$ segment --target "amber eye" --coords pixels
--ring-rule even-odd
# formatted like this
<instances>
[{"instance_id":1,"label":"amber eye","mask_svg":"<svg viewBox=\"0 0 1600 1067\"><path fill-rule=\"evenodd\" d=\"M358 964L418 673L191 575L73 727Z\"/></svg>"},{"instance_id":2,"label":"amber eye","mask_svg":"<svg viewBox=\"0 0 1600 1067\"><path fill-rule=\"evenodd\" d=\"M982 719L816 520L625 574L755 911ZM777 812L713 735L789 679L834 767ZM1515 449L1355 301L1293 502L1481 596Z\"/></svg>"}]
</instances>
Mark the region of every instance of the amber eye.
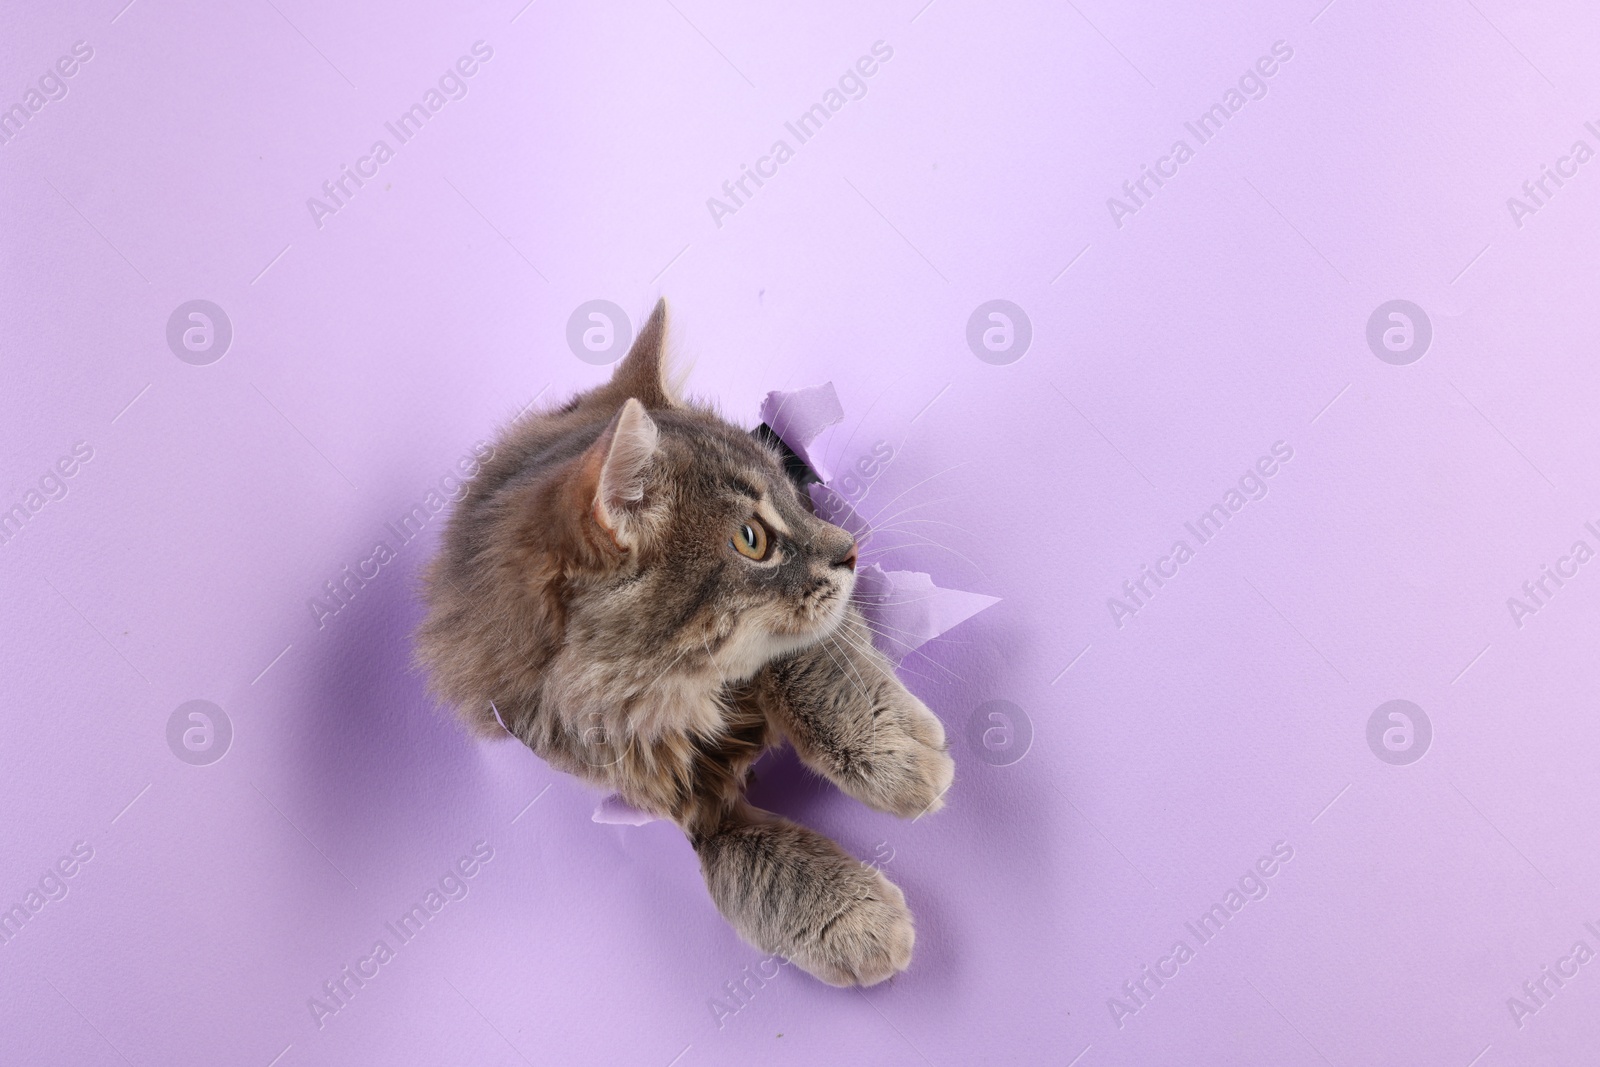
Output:
<instances>
[{"instance_id":1,"label":"amber eye","mask_svg":"<svg viewBox=\"0 0 1600 1067\"><path fill-rule=\"evenodd\" d=\"M766 556L768 543L768 534L760 521L752 517L739 527L730 543L741 554L754 560L761 560Z\"/></svg>"}]
</instances>

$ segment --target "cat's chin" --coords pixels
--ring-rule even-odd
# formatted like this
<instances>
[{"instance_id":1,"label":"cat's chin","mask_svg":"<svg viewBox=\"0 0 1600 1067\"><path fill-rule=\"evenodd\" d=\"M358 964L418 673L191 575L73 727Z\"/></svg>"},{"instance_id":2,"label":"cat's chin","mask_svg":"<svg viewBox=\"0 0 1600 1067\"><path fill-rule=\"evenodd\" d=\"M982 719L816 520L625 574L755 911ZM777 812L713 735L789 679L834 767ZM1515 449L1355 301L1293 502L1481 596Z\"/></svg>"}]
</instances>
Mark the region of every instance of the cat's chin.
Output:
<instances>
[{"instance_id":1,"label":"cat's chin","mask_svg":"<svg viewBox=\"0 0 1600 1067\"><path fill-rule=\"evenodd\" d=\"M842 624L849 602L849 590L841 590L836 593L816 620L804 625L793 633L774 634L771 639L774 644L783 644L782 651L775 653L773 658L816 645L832 634Z\"/></svg>"},{"instance_id":2,"label":"cat's chin","mask_svg":"<svg viewBox=\"0 0 1600 1067\"><path fill-rule=\"evenodd\" d=\"M849 600L848 594L840 592L814 620L799 622L793 630L768 631L748 641L735 657L735 662L726 665L727 681L738 682L746 680L768 664L776 660L814 646L825 640L838 629L845 616Z\"/></svg>"}]
</instances>

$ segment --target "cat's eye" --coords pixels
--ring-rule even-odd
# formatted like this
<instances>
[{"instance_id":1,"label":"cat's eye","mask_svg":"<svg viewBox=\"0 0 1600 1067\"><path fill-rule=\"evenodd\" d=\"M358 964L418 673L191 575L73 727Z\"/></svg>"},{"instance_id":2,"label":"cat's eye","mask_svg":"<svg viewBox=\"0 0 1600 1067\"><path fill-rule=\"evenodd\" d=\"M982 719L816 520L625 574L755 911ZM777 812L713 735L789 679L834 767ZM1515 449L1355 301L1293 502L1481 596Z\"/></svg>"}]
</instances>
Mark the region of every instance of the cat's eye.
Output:
<instances>
[{"instance_id":1,"label":"cat's eye","mask_svg":"<svg viewBox=\"0 0 1600 1067\"><path fill-rule=\"evenodd\" d=\"M730 543L742 555L754 560L763 560L767 554L768 542L767 531L760 521L752 517L740 525Z\"/></svg>"}]
</instances>

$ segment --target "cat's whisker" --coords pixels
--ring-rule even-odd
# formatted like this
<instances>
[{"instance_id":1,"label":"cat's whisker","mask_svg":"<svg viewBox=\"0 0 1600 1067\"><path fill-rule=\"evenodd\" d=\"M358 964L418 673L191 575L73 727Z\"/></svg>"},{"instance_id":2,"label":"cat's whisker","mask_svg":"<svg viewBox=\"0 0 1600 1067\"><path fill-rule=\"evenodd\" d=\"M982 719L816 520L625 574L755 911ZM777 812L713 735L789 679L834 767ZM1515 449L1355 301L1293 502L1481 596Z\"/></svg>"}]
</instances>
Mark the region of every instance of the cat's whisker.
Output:
<instances>
[{"instance_id":1,"label":"cat's whisker","mask_svg":"<svg viewBox=\"0 0 1600 1067\"><path fill-rule=\"evenodd\" d=\"M773 414L772 420L767 424L777 432L776 428L773 424L779 423L785 407L789 400L791 394L787 389L788 382L786 380L785 385L784 395L780 402L778 408Z\"/></svg>"},{"instance_id":2,"label":"cat's whisker","mask_svg":"<svg viewBox=\"0 0 1600 1067\"><path fill-rule=\"evenodd\" d=\"M841 449L838 456L832 458L840 459L847 455L851 444L871 413L889 390L899 383L906 376L902 374L883 389L869 406L857 422L854 428Z\"/></svg>"},{"instance_id":3,"label":"cat's whisker","mask_svg":"<svg viewBox=\"0 0 1600 1067\"><path fill-rule=\"evenodd\" d=\"M956 497L946 497L927 501L908 506L885 517L881 512L871 516L861 515L863 521L870 527L875 527L881 524L888 525L905 515L923 508L957 499Z\"/></svg>"},{"instance_id":4,"label":"cat's whisker","mask_svg":"<svg viewBox=\"0 0 1600 1067\"><path fill-rule=\"evenodd\" d=\"M951 472L965 465L967 461L962 461L925 478L902 491L889 501L884 507L889 507L908 494L928 482ZM859 502L864 502L871 493L870 487Z\"/></svg>"},{"instance_id":5,"label":"cat's whisker","mask_svg":"<svg viewBox=\"0 0 1600 1067\"><path fill-rule=\"evenodd\" d=\"M872 597L870 600L864 597L856 600L858 606L869 605L896 606L926 602L936 598L940 590L936 589L929 592L918 595Z\"/></svg>"},{"instance_id":6,"label":"cat's whisker","mask_svg":"<svg viewBox=\"0 0 1600 1067\"><path fill-rule=\"evenodd\" d=\"M920 648L893 636L874 629L874 632L906 649L906 655L915 654L920 655L930 663L958 681L965 682L963 677L942 664L921 652ZM869 621L868 627L873 628ZM904 668L903 660L900 666ZM918 675L922 677L928 676Z\"/></svg>"},{"instance_id":7,"label":"cat's whisker","mask_svg":"<svg viewBox=\"0 0 1600 1067\"><path fill-rule=\"evenodd\" d=\"M892 505L896 500L929 481L948 473L967 462L963 461L929 476L904 490L888 502L885 506ZM867 498L871 496L872 489L876 487L876 481L867 488L859 502L865 502ZM897 455L903 447L906 438L902 438L900 445L896 446L895 451Z\"/></svg>"},{"instance_id":8,"label":"cat's whisker","mask_svg":"<svg viewBox=\"0 0 1600 1067\"><path fill-rule=\"evenodd\" d=\"M867 528L864 536L859 539L859 544L864 546L871 543L875 535L881 531L885 532L897 529L905 522L920 521L922 520L907 520L899 517L923 507L945 502L941 500L936 500L913 506L902 510L893 517L896 521L880 525L876 525L870 522L866 523Z\"/></svg>"},{"instance_id":9,"label":"cat's whisker","mask_svg":"<svg viewBox=\"0 0 1600 1067\"><path fill-rule=\"evenodd\" d=\"M879 620L872 620L863 616L862 620L868 629L891 640L900 640L887 631L892 631L914 637L918 636L913 632L899 627L894 627Z\"/></svg>"},{"instance_id":10,"label":"cat's whisker","mask_svg":"<svg viewBox=\"0 0 1600 1067\"><path fill-rule=\"evenodd\" d=\"M851 660L845 652L845 646L838 644L838 635L836 631L830 640L834 641L834 648L838 648L838 654L845 657L845 664L856 679L861 685L861 697L870 704L872 697L866 695L867 679L861 677L861 665Z\"/></svg>"},{"instance_id":11,"label":"cat's whisker","mask_svg":"<svg viewBox=\"0 0 1600 1067\"><path fill-rule=\"evenodd\" d=\"M896 671L905 673L932 684L939 685L948 684L939 678L919 671L907 666L902 662L896 665Z\"/></svg>"},{"instance_id":12,"label":"cat's whisker","mask_svg":"<svg viewBox=\"0 0 1600 1067\"><path fill-rule=\"evenodd\" d=\"M702 631L702 644L707 656L708 667L714 666L715 662L715 658L709 646L708 635Z\"/></svg>"},{"instance_id":13,"label":"cat's whisker","mask_svg":"<svg viewBox=\"0 0 1600 1067\"><path fill-rule=\"evenodd\" d=\"M894 522L883 524L874 529L884 531L896 530L906 526L926 524L945 526L965 534L971 535L971 531L965 527L942 520L920 518L914 519L901 519Z\"/></svg>"},{"instance_id":14,"label":"cat's whisker","mask_svg":"<svg viewBox=\"0 0 1600 1067\"><path fill-rule=\"evenodd\" d=\"M902 549L914 547L932 547L948 552L971 565L985 580L989 579L987 572L978 564L968 556L946 545L931 539L923 539L902 544L898 544L877 550L880 554L891 549Z\"/></svg>"},{"instance_id":15,"label":"cat's whisker","mask_svg":"<svg viewBox=\"0 0 1600 1067\"><path fill-rule=\"evenodd\" d=\"M861 617L863 624L871 631L892 640L899 640L890 631L916 637L915 633L900 627L895 627L879 619L870 619L863 613ZM885 601L884 604L910 604L933 598L929 597L920 597L897 601ZM977 642L948 639L960 644L973 644Z\"/></svg>"},{"instance_id":16,"label":"cat's whisker","mask_svg":"<svg viewBox=\"0 0 1600 1067\"><path fill-rule=\"evenodd\" d=\"M962 675L950 670L917 648L906 648L896 664L896 669L937 684L946 685L952 682L966 684L966 680ZM930 665L939 669L944 677L937 677L916 669L909 664L909 657L914 655L925 661Z\"/></svg>"},{"instance_id":17,"label":"cat's whisker","mask_svg":"<svg viewBox=\"0 0 1600 1067\"><path fill-rule=\"evenodd\" d=\"M893 606L918 603L931 600L936 596L935 591L914 596L894 596L873 597L870 603ZM862 598L858 603L862 604L870 602Z\"/></svg>"},{"instance_id":18,"label":"cat's whisker","mask_svg":"<svg viewBox=\"0 0 1600 1067\"><path fill-rule=\"evenodd\" d=\"M874 649L870 638L841 630L836 631L836 635L870 657ZM908 642L904 641L876 628L864 616L860 616L862 623L870 632L907 649L911 647Z\"/></svg>"},{"instance_id":19,"label":"cat's whisker","mask_svg":"<svg viewBox=\"0 0 1600 1067\"><path fill-rule=\"evenodd\" d=\"M679 664L692 649L692 645L686 645L674 659L671 663L666 666L661 672L662 675L668 675Z\"/></svg>"},{"instance_id":20,"label":"cat's whisker","mask_svg":"<svg viewBox=\"0 0 1600 1067\"><path fill-rule=\"evenodd\" d=\"M925 644L936 639L944 643L955 645L970 646L978 645L976 641L953 638L941 634L934 637L924 638L909 631L899 630L895 633L889 633L873 628L874 633L903 647L909 645L908 641L896 634L904 634L908 637L913 637Z\"/></svg>"},{"instance_id":21,"label":"cat's whisker","mask_svg":"<svg viewBox=\"0 0 1600 1067\"><path fill-rule=\"evenodd\" d=\"M863 654L869 654L876 650L862 643L861 638L855 637L849 633L834 633L837 638L858 651ZM918 677L926 678L926 675L921 675L918 672ZM933 677L927 679L933 682Z\"/></svg>"},{"instance_id":22,"label":"cat's whisker","mask_svg":"<svg viewBox=\"0 0 1600 1067\"><path fill-rule=\"evenodd\" d=\"M934 659L919 647L908 650L907 655L916 655L927 661L931 665L938 667L943 670L953 678L966 685L966 678L962 675L951 670L943 664Z\"/></svg>"},{"instance_id":23,"label":"cat's whisker","mask_svg":"<svg viewBox=\"0 0 1600 1067\"><path fill-rule=\"evenodd\" d=\"M855 673L847 665L840 662L828 648L828 643L831 639L831 635L818 643L816 647L822 650L857 690L863 701L870 703L863 684ZM843 654L843 648L838 650Z\"/></svg>"}]
</instances>

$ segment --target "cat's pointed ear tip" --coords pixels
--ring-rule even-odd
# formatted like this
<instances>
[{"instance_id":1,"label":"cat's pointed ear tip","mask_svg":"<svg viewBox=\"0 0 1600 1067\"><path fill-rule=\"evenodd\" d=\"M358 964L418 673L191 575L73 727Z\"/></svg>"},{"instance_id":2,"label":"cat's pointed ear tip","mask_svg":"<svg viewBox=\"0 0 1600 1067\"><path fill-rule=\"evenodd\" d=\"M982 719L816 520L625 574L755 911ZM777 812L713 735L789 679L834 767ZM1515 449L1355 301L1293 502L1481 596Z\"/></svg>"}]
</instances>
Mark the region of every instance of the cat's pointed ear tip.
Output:
<instances>
[{"instance_id":1,"label":"cat's pointed ear tip","mask_svg":"<svg viewBox=\"0 0 1600 1067\"><path fill-rule=\"evenodd\" d=\"M640 328L640 335L665 325L670 310L666 296L661 296L654 303Z\"/></svg>"},{"instance_id":2,"label":"cat's pointed ear tip","mask_svg":"<svg viewBox=\"0 0 1600 1067\"><path fill-rule=\"evenodd\" d=\"M653 423L643 402L639 397L630 396L625 399L617 417L616 425L619 429L623 427L635 427L640 426L644 423Z\"/></svg>"}]
</instances>

